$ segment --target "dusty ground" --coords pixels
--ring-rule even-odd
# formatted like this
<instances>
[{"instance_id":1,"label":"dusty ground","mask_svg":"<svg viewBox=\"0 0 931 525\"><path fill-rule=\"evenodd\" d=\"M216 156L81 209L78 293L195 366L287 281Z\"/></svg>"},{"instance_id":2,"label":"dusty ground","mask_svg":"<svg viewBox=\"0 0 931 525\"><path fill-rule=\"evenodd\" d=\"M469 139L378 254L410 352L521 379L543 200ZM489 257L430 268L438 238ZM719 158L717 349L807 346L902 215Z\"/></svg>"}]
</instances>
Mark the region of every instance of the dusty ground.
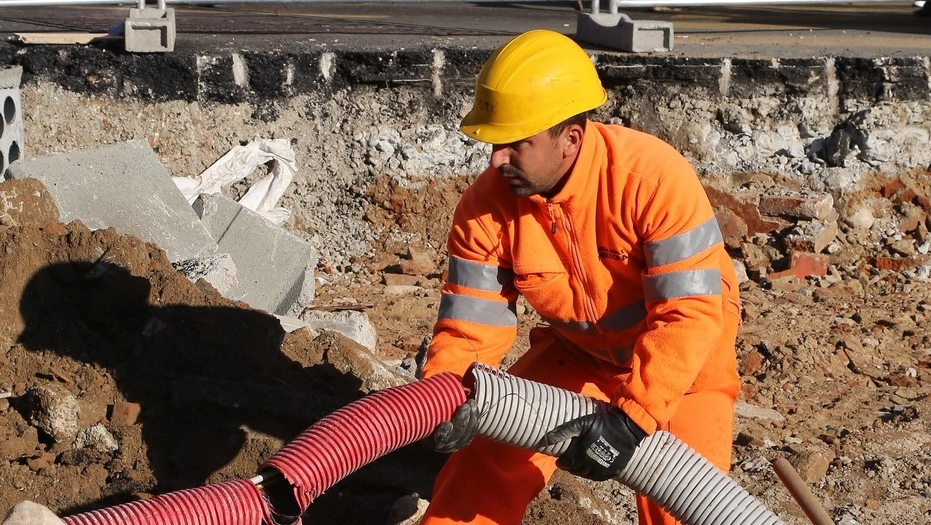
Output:
<instances>
[{"instance_id":1,"label":"dusty ground","mask_svg":"<svg viewBox=\"0 0 931 525\"><path fill-rule=\"evenodd\" d=\"M312 340L307 332L284 333L274 318L222 298L207 285L193 284L176 272L158 248L111 230L91 232L78 223L61 224L39 187L20 192L31 212L4 217L0 232L0 392L9 394L0 404L0 512L25 498L39 502L64 515L169 491L255 475L257 466L312 422L365 394L358 378L337 369L327 358L353 342L331 333ZM743 284L744 322L738 345L745 388L734 444L733 477L791 525L808 522L770 467L769 460L787 457L838 523L931 523L931 400L931 338L926 329L931 293L926 271L881 269L869 263L870 257L890 254L882 231L858 230L842 225L828 276L803 280L754 278ZM376 230L408 235L385 235L371 260L358 260L356 275L329 273L322 267L315 307L355 305L366 312L379 332L378 356L390 364L415 355L434 318L444 260L441 248L452 205L467 181L449 181L406 190L383 180L369 188L367 218ZM411 491L429 499L430 482L443 458L418 442L351 474L312 505L304 523L385 524L394 501ZM632 523L629 490L613 483L594 485L559 474L528 510L525 523L534 525ZM398 273L411 248L429 253L435 265L415 277L418 292L386 294L385 274ZM886 219L902 217L903 207L887 195ZM904 238L924 243L928 224L905 231ZM886 181L878 179L862 196L874 199ZM534 322L533 312L525 312L522 332ZM103 428L95 433L74 434L85 428ZM520 340L511 357L524 350Z\"/></svg>"}]
</instances>

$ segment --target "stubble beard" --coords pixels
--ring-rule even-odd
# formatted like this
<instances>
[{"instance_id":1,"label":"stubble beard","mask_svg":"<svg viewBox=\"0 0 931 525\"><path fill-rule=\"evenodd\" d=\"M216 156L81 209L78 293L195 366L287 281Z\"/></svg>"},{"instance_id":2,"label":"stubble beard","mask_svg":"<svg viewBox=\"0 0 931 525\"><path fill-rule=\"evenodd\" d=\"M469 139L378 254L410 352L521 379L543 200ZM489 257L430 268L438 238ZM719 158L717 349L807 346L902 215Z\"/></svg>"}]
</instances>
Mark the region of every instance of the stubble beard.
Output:
<instances>
[{"instance_id":1,"label":"stubble beard","mask_svg":"<svg viewBox=\"0 0 931 525\"><path fill-rule=\"evenodd\" d=\"M527 178L525 173L521 170L510 165L499 166L499 171L504 177L512 194L517 197L528 197L540 192ZM514 181L520 184L513 184Z\"/></svg>"}]
</instances>

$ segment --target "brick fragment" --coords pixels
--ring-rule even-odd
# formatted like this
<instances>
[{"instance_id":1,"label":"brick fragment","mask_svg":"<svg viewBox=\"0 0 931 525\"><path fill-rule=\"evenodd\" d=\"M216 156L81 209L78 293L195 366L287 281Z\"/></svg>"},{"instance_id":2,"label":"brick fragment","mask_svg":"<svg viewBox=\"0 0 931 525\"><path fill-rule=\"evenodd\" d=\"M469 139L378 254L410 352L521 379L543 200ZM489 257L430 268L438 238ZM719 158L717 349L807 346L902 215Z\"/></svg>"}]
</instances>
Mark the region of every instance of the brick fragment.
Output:
<instances>
[{"instance_id":1,"label":"brick fragment","mask_svg":"<svg viewBox=\"0 0 931 525\"><path fill-rule=\"evenodd\" d=\"M806 252L819 253L829 246L836 238L838 230L837 219L827 220L799 221L796 225L786 236L784 240L787 247L791 250Z\"/></svg>"},{"instance_id":2,"label":"brick fragment","mask_svg":"<svg viewBox=\"0 0 931 525\"><path fill-rule=\"evenodd\" d=\"M888 199L904 188L904 183L899 179L897 178L885 184L881 190L881 193L883 197Z\"/></svg>"},{"instance_id":3,"label":"brick fragment","mask_svg":"<svg viewBox=\"0 0 931 525\"><path fill-rule=\"evenodd\" d=\"M743 219L747 227L747 235L751 236L760 233L769 233L777 229L781 226L780 222L763 218L758 208L759 195L755 193L736 196L710 186L704 187L714 210L727 209Z\"/></svg>"},{"instance_id":4,"label":"brick fragment","mask_svg":"<svg viewBox=\"0 0 931 525\"><path fill-rule=\"evenodd\" d=\"M763 359L760 353L755 350L750 350L740 359L739 366L739 374L742 376L747 376L754 375L763 369Z\"/></svg>"},{"instance_id":5,"label":"brick fragment","mask_svg":"<svg viewBox=\"0 0 931 525\"><path fill-rule=\"evenodd\" d=\"M748 227L746 222L732 210L727 208L719 208L715 210L715 215L725 243L725 246L730 249L737 249L746 237L748 232Z\"/></svg>"},{"instance_id":6,"label":"brick fragment","mask_svg":"<svg viewBox=\"0 0 931 525\"><path fill-rule=\"evenodd\" d=\"M791 255L791 260L789 269L771 274L767 277L771 280L793 277L803 279L809 276L825 276L830 265L830 256L807 252L793 252Z\"/></svg>"},{"instance_id":7,"label":"brick fragment","mask_svg":"<svg viewBox=\"0 0 931 525\"><path fill-rule=\"evenodd\" d=\"M748 447L760 448L765 446L765 442L763 440L751 435L744 432L739 432L737 436L734 441L734 444L739 446Z\"/></svg>"},{"instance_id":8,"label":"brick fragment","mask_svg":"<svg viewBox=\"0 0 931 525\"><path fill-rule=\"evenodd\" d=\"M869 257L866 259L868 264L880 270L888 270L897 272L908 269L913 269L928 263L925 258L916 256L912 257L894 257L879 256L875 257Z\"/></svg>"},{"instance_id":9,"label":"brick fragment","mask_svg":"<svg viewBox=\"0 0 931 525\"><path fill-rule=\"evenodd\" d=\"M136 423L141 412L141 406L137 403L130 402L121 400L117 400L113 405L112 413L110 419L111 425L116 426L128 426Z\"/></svg>"},{"instance_id":10,"label":"brick fragment","mask_svg":"<svg viewBox=\"0 0 931 525\"><path fill-rule=\"evenodd\" d=\"M799 194L790 194L786 195L765 195L760 197L759 212L763 215L769 215L789 217L803 219L816 219L820 220L827 219L834 214L834 201L832 195L828 194L813 196L806 196Z\"/></svg>"}]
</instances>

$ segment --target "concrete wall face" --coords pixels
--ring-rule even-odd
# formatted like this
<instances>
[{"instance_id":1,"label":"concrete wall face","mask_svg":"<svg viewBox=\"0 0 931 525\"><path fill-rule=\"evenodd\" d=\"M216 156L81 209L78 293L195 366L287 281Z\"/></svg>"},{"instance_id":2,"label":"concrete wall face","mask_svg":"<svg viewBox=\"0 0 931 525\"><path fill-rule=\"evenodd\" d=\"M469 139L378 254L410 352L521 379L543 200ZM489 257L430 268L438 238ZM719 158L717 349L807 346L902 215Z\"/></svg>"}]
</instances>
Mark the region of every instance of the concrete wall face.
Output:
<instances>
[{"instance_id":1,"label":"concrete wall face","mask_svg":"<svg viewBox=\"0 0 931 525\"><path fill-rule=\"evenodd\" d=\"M109 141L132 139L148 140L173 176L194 176L238 142L256 137L294 137L300 172L283 201L312 238L327 228L350 233L332 241L334 253L358 253L374 235L362 219L362 207L349 204L333 212L333 202L349 202L376 177L387 176L412 185L431 178L475 175L487 166L488 146L466 139L457 127L470 106L475 77L490 51L463 49L415 49L390 52L242 52L211 55L176 53L126 56L95 48L29 49L15 56L0 44L0 64L14 60L29 65L23 79L29 95L25 113L36 154ZM797 179L810 189L838 194L859 190L865 178L878 173L892 174L931 167L931 80L928 57L866 59L835 57L793 59L693 58L595 52L593 56L610 101L593 113L596 119L618 123L658 135L683 152L703 177L760 172ZM50 109L65 98L88 101L75 106L69 118L82 122L81 131L65 138Z\"/></svg>"}]
</instances>

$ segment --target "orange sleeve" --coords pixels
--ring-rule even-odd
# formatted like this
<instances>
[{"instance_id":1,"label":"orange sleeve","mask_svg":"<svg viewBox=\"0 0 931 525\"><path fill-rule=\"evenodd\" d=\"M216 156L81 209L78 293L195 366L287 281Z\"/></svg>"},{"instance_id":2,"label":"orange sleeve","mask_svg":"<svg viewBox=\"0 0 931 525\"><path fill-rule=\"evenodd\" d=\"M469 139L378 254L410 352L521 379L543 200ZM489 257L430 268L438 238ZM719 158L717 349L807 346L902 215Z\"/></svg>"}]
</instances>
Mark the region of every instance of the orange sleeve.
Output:
<instances>
[{"instance_id":1,"label":"orange sleeve","mask_svg":"<svg viewBox=\"0 0 931 525\"><path fill-rule=\"evenodd\" d=\"M643 276L647 313L647 330L637 339L633 353L631 378L615 392L615 403L647 432L651 433L671 419L685 393L690 389L705 365L710 353L718 349L724 321L721 267L729 258L723 256L723 242L715 242L711 245L691 252L683 259L667 258L646 266ZM714 215L700 182L686 161L683 159L661 176L651 195L643 195L642 208L639 212L641 233L646 248L649 243L680 239L704 225L720 234Z\"/></svg>"},{"instance_id":2,"label":"orange sleeve","mask_svg":"<svg viewBox=\"0 0 931 525\"><path fill-rule=\"evenodd\" d=\"M462 376L472 363L480 362L497 367L505 353L510 349L516 337L516 308L517 292L513 285L513 273L510 263L502 256L503 220L485 199L479 199L482 184L481 178L464 193L457 207L447 245L450 262L449 277L442 287L440 308L422 374L424 378L448 371Z\"/></svg>"}]
</instances>

